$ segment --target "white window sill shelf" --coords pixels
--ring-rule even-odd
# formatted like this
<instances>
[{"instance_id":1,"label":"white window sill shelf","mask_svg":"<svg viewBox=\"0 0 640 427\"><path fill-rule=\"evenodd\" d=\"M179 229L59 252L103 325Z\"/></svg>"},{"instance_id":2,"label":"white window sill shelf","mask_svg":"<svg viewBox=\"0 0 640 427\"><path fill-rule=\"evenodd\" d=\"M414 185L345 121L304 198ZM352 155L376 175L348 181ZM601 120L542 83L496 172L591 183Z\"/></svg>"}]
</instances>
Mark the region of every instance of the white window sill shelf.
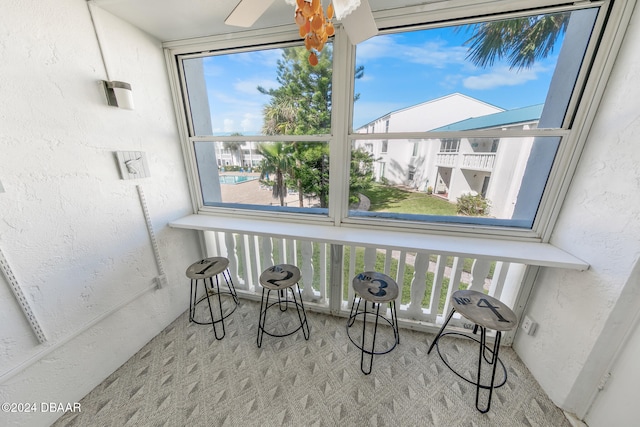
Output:
<instances>
[{"instance_id":1,"label":"white window sill shelf","mask_svg":"<svg viewBox=\"0 0 640 427\"><path fill-rule=\"evenodd\" d=\"M405 250L475 258L481 258L548 267L562 268L583 271L589 269L589 264L550 244L546 243L511 241L439 235L377 230L368 230L352 227L277 222L262 220L193 214L176 220L169 223L169 227L205 231L217 231L243 233L283 238L304 239L340 245L353 245L390 248L396 250Z\"/></svg>"}]
</instances>

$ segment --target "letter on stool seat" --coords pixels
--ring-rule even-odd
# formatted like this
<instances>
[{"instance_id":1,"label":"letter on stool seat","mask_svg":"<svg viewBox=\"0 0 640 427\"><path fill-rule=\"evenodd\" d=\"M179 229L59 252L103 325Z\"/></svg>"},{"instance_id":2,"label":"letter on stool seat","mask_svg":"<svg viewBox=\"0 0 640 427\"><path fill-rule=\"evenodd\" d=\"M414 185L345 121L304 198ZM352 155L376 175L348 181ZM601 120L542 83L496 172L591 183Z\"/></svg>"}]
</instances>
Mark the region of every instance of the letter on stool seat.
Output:
<instances>
[{"instance_id":1,"label":"letter on stool seat","mask_svg":"<svg viewBox=\"0 0 640 427\"><path fill-rule=\"evenodd\" d=\"M259 279L260 285L263 287L262 292L261 305L259 319L257 341L257 346L261 347L263 336L265 334L275 337L282 337L291 335L302 329L305 340L309 339L310 332L299 285L299 281L301 277L300 271L296 266L288 264L279 264L266 269L261 275ZM286 312L290 304L295 305L300 325L295 329L281 333L265 330L267 311L276 304L279 307L281 312ZM269 297L272 290L277 292L278 300L269 304ZM298 293L293 289L295 284ZM290 293L292 299L289 299L288 292Z\"/></svg>"},{"instance_id":2,"label":"letter on stool seat","mask_svg":"<svg viewBox=\"0 0 640 427\"><path fill-rule=\"evenodd\" d=\"M395 348L400 341L395 302L399 294L398 284L390 277L381 273L369 271L358 274L352 281L352 285L355 292L350 315L347 324L347 334L352 343L361 350L361 370L366 375L371 373L374 355L386 354ZM376 351L375 345L379 319L383 319L392 329L394 341L389 348ZM356 317L361 315L363 318L361 343L357 343L350 335L350 329L354 324ZM371 346L365 344L367 320L367 314L374 314L375 320ZM380 313L380 306L389 303L390 319ZM365 366L364 353L370 355L368 370ZM360 304L364 299L364 310L359 312ZM369 312L367 308L367 303L371 303L373 311Z\"/></svg>"},{"instance_id":3,"label":"letter on stool seat","mask_svg":"<svg viewBox=\"0 0 640 427\"><path fill-rule=\"evenodd\" d=\"M462 379L476 386L476 408L483 413L489 412L493 390L506 384L507 372L498 356L502 332L509 331L517 327L517 317L510 308L497 299L483 293L471 290L460 290L453 293L451 297L452 308L446 320L430 347L427 354L431 352L434 346L438 349L438 354L448 368ZM440 353L438 342L445 335L457 335L474 340L479 343L479 350L477 376L475 381L470 380L454 370ZM452 332L443 333L447 325L457 310L462 316L475 323L474 334L480 329L480 336L479 340L468 335ZM492 368L490 385L481 385L481 378L483 361ZM486 344L486 329L496 330L496 335L492 351ZM495 386L496 369L499 362L502 366L504 374L504 381ZM481 409L479 401L481 388L489 391L487 403L485 407ZM487 357L487 350L492 354Z\"/></svg>"},{"instance_id":4,"label":"letter on stool seat","mask_svg":"<svg viewBox=\"0 0 640 427\"><path fill-rule=\"evenodd\" d=\"M235 289L228 269L229 259L222 257L209 257L201 260L189 266L186 271L186 275L191 281L189 321L198 324L212 324L215 336L218 340L222 339L225 335L224 319L234 312L239 303ZM202 321L196 320L196 309L197 305L206 299L207 300L211 317L211 321ZM231 294L234 303L232 309L227 313L223 313L221 294ZM211 295L217 295L220 317L216 320L210 298ZM218 274L222 274L228 287L228 291L220 290ZM198 286L201 280L204 289L205 295L197 300ZM216 326L219 322L221 326L221 333ZM217 278L214 289L213 277ZM207 289L207 278L209 282L209 289Z\"/></svg>"}]
</instances>

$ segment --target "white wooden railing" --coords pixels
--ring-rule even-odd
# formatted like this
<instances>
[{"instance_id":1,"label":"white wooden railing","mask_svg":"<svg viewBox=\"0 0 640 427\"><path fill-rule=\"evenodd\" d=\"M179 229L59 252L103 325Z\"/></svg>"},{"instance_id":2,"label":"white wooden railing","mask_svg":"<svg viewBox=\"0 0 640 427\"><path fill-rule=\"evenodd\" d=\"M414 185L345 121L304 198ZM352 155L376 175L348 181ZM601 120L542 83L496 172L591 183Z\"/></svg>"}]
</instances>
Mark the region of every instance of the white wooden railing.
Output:
<instances>
[{"instance_id":1,"label":"white wooden railing","mask_svg":"<svg viewBox=\"0 0 640 427\"><path fill-rule=\"evenodd\" d=\"M258 280L262 271L277 263L290 263L299 267L302 274L301 287L304 300L309 309L341 316L348 316L353 294L350 280L362 271L380 271L395 279L401 290L396 304L401 327L423 330L436 331L448 311L451 294L459 289L471 289L484 292L499 299L512 308L518 317L522 314L539 266L567 268L585 270L588 264L548 244L529 242L504 241L358 229L354 228L215 217L204 215L191 215L169 223L172 227L202 230L204 238L204 251L206 256L224 256L230 259L229 269L238 293L245 298L258 299L261 289ZM473 327L457 315L450 325L468 328ZM503 343L510 344L515 332L503 335Z\"/></svg>"},{"instance_id":2,"label":"white wooden railing","mask_svg":"<svg viewBox=\"0 0 640 427\"><path fill-rule=\"evenodd\" d=\"M464 153L463 156L462 167L477 170L489 171L493 170L495 162L496 154L494 153Z\"/></svg>"},{"instance_id":3,"label":"white wooden railing","mask_svg":"<svg viewBox=\"0 0 640 427\"><path fill-rule=\"evenodd\" d=\"M441 152L436 154L436 166L449 167L455 167L457 164L458 156L458 152Z\"/></svg>"}]
</instances>

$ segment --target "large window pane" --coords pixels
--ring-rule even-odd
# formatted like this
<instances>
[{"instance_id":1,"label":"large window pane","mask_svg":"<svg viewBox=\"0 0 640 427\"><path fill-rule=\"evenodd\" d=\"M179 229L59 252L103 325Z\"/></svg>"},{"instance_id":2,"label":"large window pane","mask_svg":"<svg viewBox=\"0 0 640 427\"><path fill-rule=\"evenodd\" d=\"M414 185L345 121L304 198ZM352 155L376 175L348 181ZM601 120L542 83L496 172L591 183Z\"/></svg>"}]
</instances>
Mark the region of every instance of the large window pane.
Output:
<instances>
[{"instance_id":1,"label":"large window pane","mask_svg":"<svg viewBox=\"0 0 640 427\"><path fill-rule=\"evenodd\" d=\"M547 110L545 103L552 102L555 120L545 120L539 127L560 127L591 34L598 9L593 8L578 11L529 16L496 21L382 35L370 39L357 46L356 60L358 65L364 67L364 77L354 81L355 94L353 129L358 133L415 132L470 129L464 121L482 116L487 117L484 122L475 121L474 129L495 128L492 114L538 105ZM510 51L502 59L492 48ZM553 97L547 97L554 78L557 83L553 90ZM563 67L557 74L556 67Z\"/></svg>"},{"instance_id":2,"label":"large window pane","mask_svg":"<svg viewBox=\"0 0 640 427\"><path fill-rule=\"evenodd\" d=\"M326 214L328 206L329 161L328 144L320 142L290 143L277 142L198 142L194 145L202 191L202 195L205 206L214 206L297 212Z\"/></svg>"},{"instance_id":3,"label":"large window pane","mask_svg":"<svg viewBox=\"0 0 640 427\"><path fill-rule=\"evenodd\" d=\"M461 25L380 35L358 45L355 62L364 69L363 77L354 79L353 129L352 158L358 157L363 150L373 159L371 174L373 184L359 189L358 197L365 200L349 211L350 217L373 217L417 221L479 224L532 228L563 135L561 129L570 129L571 116L566 115L577 84L598 11L597 7L583 10L550 13ZM411 133L411 139L397 138L401 133ZM517 134L507 138L499 135L507 131ZM542 128L546 129L544 138L540 132Z\"/></svg>"},{"instance_id":4,"label":"large window pane","mask_svg":"<svg viewBox=\"0 0 640 427\"><path fill-rule=\"evenodd\" d=\"M523 217L514 211L520 197L525 197L528 192L523 178L535 144L551 152L556 152L560 140L556 137L507 138L462 138L456 141L457 150L451 151L450 139L402 140L389 140L387 154L379 156L375 154L377 145L381 145L382 141L359 140L354 142L352 152L352 162L364 152L368 153L371 160L369 168L373 182L368 186L352 192L357 196L357 203L352 203L351 217L370 217L440 222L473 223L531 228L533 219L529 216ZM548 177L548 172L538 177L544 184Z\"/></svg>"},{"instance_id":5,"label":"large window pane","mask_svg":"<svg viewBox=\"0 0 640 427\"><path fill-rule=\"evenodd\" d=\"M298 135L325 134L330 132L330 111L332 64L332 49L329 43L319 56L321 62L313 68L308 62L308 51L303 47L289 47L187 58L182 60L191 115L193 136L260 135L273 135L277 134Z\"/></svg>"},{"instance_id":6,"label":"large window pane","mask_svg":"<svg viewBox=\"0 0 640 427\"><path fill-rule=\"evenodd\" d=\"M227 207L248 209L327 214L329 195L329 158L328 143L331 125L332 50L329 43L319 56L319 63L312 67L308 60L309 52L303 47L288 47L182 58L182 65L190 116L191 134L204 206ZM319 142L297 137L309 135L326 135Z\"/></svg>"}]
</instances>

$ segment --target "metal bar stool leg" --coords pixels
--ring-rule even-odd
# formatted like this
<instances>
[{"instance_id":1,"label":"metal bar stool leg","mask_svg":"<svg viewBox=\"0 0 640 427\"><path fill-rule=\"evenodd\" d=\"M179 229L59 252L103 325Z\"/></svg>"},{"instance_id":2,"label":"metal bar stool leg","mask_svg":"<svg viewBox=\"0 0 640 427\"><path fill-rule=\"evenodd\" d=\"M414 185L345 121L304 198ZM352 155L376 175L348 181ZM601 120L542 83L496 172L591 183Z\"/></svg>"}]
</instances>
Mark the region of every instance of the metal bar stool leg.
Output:
<instances>
[{"instance_id":1,"label":"metal bar stool leg","mask_svg":"<svg viewBox=\"0 0 640 427\"><path fill-rule=\"evenodd\" d=\"M299 302L292 287L288 289L290 289L293 297L294 303L296 307L302 330L305 340L309 340L310 332L303 301L301 294L300 288L298 284L296 285L298 292ZM302 309L302 315L300 311L301 311Z\"/></svg>"},{"instance_id":2,"label":"metal bar stool leg","mask_svg":"<svg viewBox=\"0 0 640 427\"><path fill-rule=\"evenodd\" d=\"M365 350L365 341L366 331L365 327L366 323L367 305L365 301L365 309L363 321L362 347L361 354L361 371L366 375L370 374L372 370L373 361L375 352L375 346L377 333L378 323L380 316L379 314L381 303L372 303L372 309L376 307L374 328L372 341L371 352ZM364 354L366 353L370 355L369 362L369 369L365 371L364 362Z\"/></svg>"},{"instance_id":3,"label":"metal bar stool leg","mask_svg":"<svg viewBox=\"0 0 640 427\"><path fill-rule=\"evenodd\" d=\"M429 355L433 348L436 345L438 340L443 333L447 325L453 316L455 312L455 308L451 308L451 310L447 318L436 336L433 341L427 353Z\"/></svg>"},{"instance_id":4,"label":"metal bar stool leg","mask_svg":"<svg viewBox=\"0 0 640 427\"><path fill-rule=\"evenodd\" d=\"M213 311L212 314L212 321L214 330L214 334L217 340L221 340L226 334L224 322L224 314L222 304L220 289L218 276L216 274L216 289L218 301L218 304L220 312L220 320L216 321L213 316ZM221 324L222 334L219 336L216 326L218 322ZM210 278L210 284L213 291L213 278Z\"/></svg>"},{"instance_id":5,"label":"metal bar stool leg","mask_svg":"<svg viewBox=\"0 0 640 427\"><path fill-rule=\"evenodd\" d=\"M398 321L395 301L391 301L389 305L390 305L391 316L392 322L392 328L394 329L394 333L396 341L396 345L400 343L400 339Z\"/></svg>"},{"instance_id":6,"label":"metal bar stool leg","mask_svg":"<svg viewBox=\"0 0 640 427\"><path fill-rule=\"evenodd\" d=\"M190 292L190 299L189 318L189 322L193 322L195 314L196 305L197 297L197 280L191 279Z\"/></svg>"},{"instance_id":7,"label":"metal bar stool leg","mask_svg":"<svg viewBox=\"0 0 640 427\"><path fill-rule=\"evenodd\" d=\"M281 289L279 290L278 291L278 301L279 307L281 312L286 312L288 307L288 299L286 295L286 293L287 289ZM284 309L283 306L283 301L284 303Z\"/></svg>"},{"instance_id":8,"label":"metal bar stool leg","mask_svg":"<svg viewBox=\"0 0 640 427\"><path fill-rule=\"evenodd\" d=\"M497 365L498 365L498 355L501 338L501 332L497 330L491 360L490 362L485 355L486 349L486 330L484 327L480 327L481 335L481 341L479 349L478 368L476 392L476 407L479 412L486 413L490 410L492 395L494 388ZM492 367L492 372L491 381L489 386L481 386L480 384L483 359ZM480 396L480 392L482 388L488 388L488 395L486 407L482 409L479 402Z\"/></svg>"},{"instance_id":9,"label":"metal bar stool leg","mask_svg":"<svg viewBox=\"0 0 640 427\"><path fill-rule=\"evenodd\" d=\"M225 269L222 274L233 298L235 303L239 304L238 296L237 295L234 284L230 275L229 269Z\"/></svg>"},{"instance_id":10,"label":"metal bar stool leg","mask_svg":"<svg viewBox=\"0 0 640 427\"><path fill-rule=\"evenodd\" d=\"M352 304L352 305L349 318L347 325L349 327L353 326L354 322L355 322L355 318L359 308L360 302L363 298L358 298L357 306L356 303L356 297L354 297Z\"/></svg>"},{"instance_id":11,"label":"metal bar stool leg","mask_svg":"<svg viewBox=\"0 0 640 427\"><path fill-rule=\"evenodd\" d=\"M205 296L207 300L210 313L212 322L212 325L216 339L220 339L222 338L218 338L218 333L217 333L215 324L216 324L211 303L210 298L209 292L206 285L206 280L203 280L205 292ZM211 287L213 287L212 280L210 277L210 282Z\"/></svg>"},{"instance_id":12,"label":"metal bar stool leg","mask_svg":"<svg viewBox=\"0 0 640 427\"><path fill-rule=\"evenodd\" d=\"M263 288L262 291L261 305L259 319L257 339L257 345L259 348L261 347L264 331L266 320L266 314L267 310L270 290ZM266 292L266 297L264 296Z\"/></svg>"}]
</instances>

